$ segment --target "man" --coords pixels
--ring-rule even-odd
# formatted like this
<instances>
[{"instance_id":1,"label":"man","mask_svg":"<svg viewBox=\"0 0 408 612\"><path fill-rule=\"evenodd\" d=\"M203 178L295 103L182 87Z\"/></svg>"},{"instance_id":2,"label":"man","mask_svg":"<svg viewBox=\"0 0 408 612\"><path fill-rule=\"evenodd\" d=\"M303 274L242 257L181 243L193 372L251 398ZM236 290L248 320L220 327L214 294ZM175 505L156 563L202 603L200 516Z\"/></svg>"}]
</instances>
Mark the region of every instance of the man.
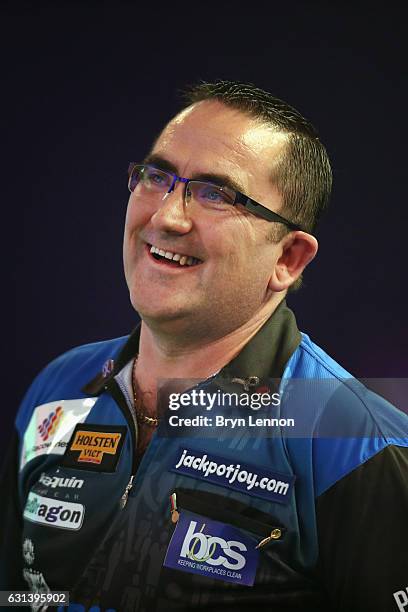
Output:
<instances>
[{"instance_id":1,"label":"man","mask_svg":"<svg viewBox=\"0 0 408 612\"><path fill-rule=\"evenodd\" d=\"M312 126L295 109L253 86L230 82L199 85L190 92L189 103L163 130L143 162L129 165L129 199L124 238L124 269L132 303L143 322L129 337L79 347L59 357L40 374L26 395L16 420L18 440L4 477L8 501L2 522L3 588L30 588L33 592L71 591L71 610L218 610L231 609L381 611L402 609L408 601L405 547L407 539L408 417L363 387L297 328L293 314L285 304L286 292L300 284L302 272L318 251L313 231L330 194L331 174L327 155Z\"/></svg>"}]
</instances>

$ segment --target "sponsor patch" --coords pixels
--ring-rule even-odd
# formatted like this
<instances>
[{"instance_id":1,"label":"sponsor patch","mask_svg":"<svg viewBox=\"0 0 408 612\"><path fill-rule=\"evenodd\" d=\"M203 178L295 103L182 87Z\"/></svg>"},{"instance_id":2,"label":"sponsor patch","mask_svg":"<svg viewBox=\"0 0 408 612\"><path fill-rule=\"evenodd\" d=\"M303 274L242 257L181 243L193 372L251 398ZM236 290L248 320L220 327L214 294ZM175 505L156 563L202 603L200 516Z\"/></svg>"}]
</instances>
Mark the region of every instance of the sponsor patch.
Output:
<instances>
[{"instance_id":1,"label":"sponsor patch","mask_svg":"<svg viewBox=\"0 0 408 612\"><path fill-rule=\"evenodd\" d=\"M31 491L28 496L23 515L28 520L32 522L54 527L71 530L79 530L82 525L85 513L85 507L81 504L57 500L39 495Z\"/></svg>"},{"instance_id":2,"label":"sponsor patch","mask_svg":"<svg viewBox=\"0 0 408 612\"><path fill-rule=\"evenodd\" d=\"M405 612L408 608L408 585L404 590L400 590L393 593L393 596L399 611L401 612Z\"/></svg>"},{"instance_id":3,"label":"sponsor patch","mask_svg":"<svg viewBox=\"0 0 408 612\"><path fill-rule=\"evenodd\" d=\"M62 406L57 406L56 409L49 414L38 427L38 430L43 441L45 441L54 434L59 422L63 415L63 410Z\"/></svg>"},{"instance_id":4,"label":"sponsor patch","mask_svg":"<svg viewBox=\"0 0 408 612\"><path fill-rule=\"evenodd\" d=\"M88 424L84 425L77 425L73 433L62 462L63 466L79 469L104 472L111 472L115 471L121 452L126 434L126 426L95 425Z\"/></svg>"},{"instance_id":5,"label":"sponsor patch","mask_svg":"<svg viewBox=\"0 0 408 612\"><path fill-rule=\"evenodd\" d=\"M295 479L295 475L288 475L266 469L261 466L257 466L246 463L232 463L229 459L212 454L204 453L197 450L180 447L171 464L170 471L206 481L224 487L230 488L240 492L264 499L285 504L289 503L290 497Z\"/></svg>"},{"instance_id":6,"label":"sponsor patch","mask_svg":"<svg viewBox=\"0 0 408 612\"><path fill-rule=\"evenodd\" d=\"M62 455L65 451L73 429L77 424L85 421L91 409L96 402L96 398L88 398L84 399L64 400L49 402L36 407L33 413L24 435L23 446L20 464L20 470L22 470L28 462L39 456L46 454L53 454Z\"/></svg>"},{"instance_id":7,"label":"sponsor patch","mask_svg":"<svg viewBox=\"0 0 408 612\"><path fill-rule=\"evenodd\" d=\"M84 483L84 480L73 477L68 478L66 477L61 477L54 475L51 476L46 474L43 472L37 482L39 484L45 487L58 488L64 488L81 489Z\"/></svg>"},{"instance_id":8,"label":"sponsor patch","mask_svg":"<svg viewBox=\"0 0 408 612\"><path fill-rule=\"evenodd\" d=\"M177 525L170 542L164 562L164 566L170 568L238 584L250 586L254 583L259 554L256 548L256 541L232 526L183 510L180 515Z\"/></svg>"}]
</instances>

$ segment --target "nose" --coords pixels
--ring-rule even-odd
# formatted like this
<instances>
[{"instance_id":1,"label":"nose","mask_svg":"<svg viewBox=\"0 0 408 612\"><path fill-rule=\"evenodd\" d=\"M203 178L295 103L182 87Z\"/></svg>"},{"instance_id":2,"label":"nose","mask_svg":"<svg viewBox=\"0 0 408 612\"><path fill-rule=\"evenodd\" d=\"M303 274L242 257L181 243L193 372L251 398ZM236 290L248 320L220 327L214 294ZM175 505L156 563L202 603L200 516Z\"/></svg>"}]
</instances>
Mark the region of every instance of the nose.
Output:
<instances>
[{"instance_id":1,"label":"nose","mask_svg":"<svg viewBox=\"0 0 408 612\"><path fill-rule=\"evenodd\" d=\"M181 234L187 233L191 230L192 222L190 217L187 212L184 200L184 184L177 183L173 191L165 194L158 208L151 218L151 222L154 228L160 231Z\"/></svg>"}]
</instances>

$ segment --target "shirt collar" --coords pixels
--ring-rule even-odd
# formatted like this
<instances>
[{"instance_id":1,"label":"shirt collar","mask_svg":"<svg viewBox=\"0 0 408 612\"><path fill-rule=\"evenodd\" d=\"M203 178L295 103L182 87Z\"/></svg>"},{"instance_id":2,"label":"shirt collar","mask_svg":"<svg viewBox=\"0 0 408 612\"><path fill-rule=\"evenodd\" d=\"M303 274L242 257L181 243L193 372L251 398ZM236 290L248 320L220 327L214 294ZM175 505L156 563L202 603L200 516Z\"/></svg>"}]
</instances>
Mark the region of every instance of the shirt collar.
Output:
<instances>
[{"instance_id":1,"label":"shirt collar","mask_svg":"<svg viewBox=\"0 0 408 612\"><path fill-rule=\"evenodd\" d=\"M300 343L301 337L294 314L286 305L286 301L282 300L271 316L256 334L244 347L237 356L219 371L216 376L217 382L221 385L239 381L245 386L245 380L251 386L256 386L269 379L277 379L281 378L287 362ZM82 391L87 394L98 395L102 392L109 379L114 377L138 353L141 324L139 323L115 358L113 367L108 376L102 372L86 384Z\"/></svg>"}]
</instances>

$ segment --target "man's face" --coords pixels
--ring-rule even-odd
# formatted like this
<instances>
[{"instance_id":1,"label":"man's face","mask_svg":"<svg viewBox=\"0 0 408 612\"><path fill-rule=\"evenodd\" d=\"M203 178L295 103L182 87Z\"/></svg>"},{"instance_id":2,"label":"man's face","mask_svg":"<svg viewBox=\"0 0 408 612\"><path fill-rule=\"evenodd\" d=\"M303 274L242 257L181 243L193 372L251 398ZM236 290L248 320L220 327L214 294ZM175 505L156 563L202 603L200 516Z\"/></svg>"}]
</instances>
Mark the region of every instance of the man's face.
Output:
<instances>
[{"instance_id":1,"label":"man's face","mask_svg":"<svg viewBox=\"0 0 408 612\"><path fill-rule=\"evenodd\" d=\"M234 330L254 317L271 298L269 283L275 265L281 253L280 245L270 241L272 224L253 215L240 206L232 206L226 210L208 211L196 203L184 205L183 196L185 185L177 183L176 189L163 200L161 194L153 203L144 201L133 192L130 196L126 219L124 241L124 267L132 304L149 326L163 326L172 333L182 333L206 337L220 337ZM233 181L245 193L276 212L281 206L281 197L271 183L270 174L274 162L281 154L287 142L284 135L260 124L255 120L216 101L204 101L190 107L175 117L164 129L153 148L151 154L165 161L180 177L201 178L205 175L223 175ZM168 252L194 257L201 262L192 266L175 264L165 260L157 261L150 251L151 245ZM156 161L155 166L166 168Z\"/></svg>"}]
</instances>

